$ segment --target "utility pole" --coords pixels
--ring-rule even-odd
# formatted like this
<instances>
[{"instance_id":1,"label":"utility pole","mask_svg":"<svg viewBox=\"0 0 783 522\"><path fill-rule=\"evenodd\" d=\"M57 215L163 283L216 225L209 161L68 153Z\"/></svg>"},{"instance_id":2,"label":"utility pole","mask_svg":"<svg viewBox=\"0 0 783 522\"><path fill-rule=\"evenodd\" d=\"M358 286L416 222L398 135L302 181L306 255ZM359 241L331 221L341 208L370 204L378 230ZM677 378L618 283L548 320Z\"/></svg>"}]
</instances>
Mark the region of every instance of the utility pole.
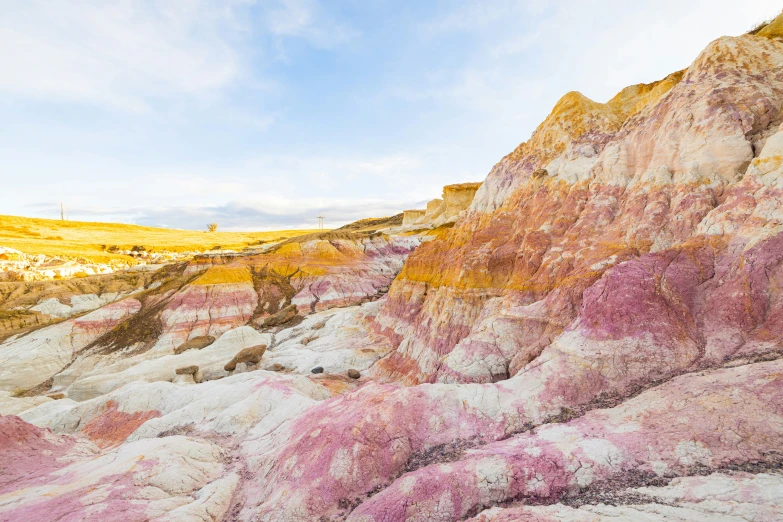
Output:
<instances>
[{"instance_id":1,"label":"utility pole","mask_svg":"<svg viewBox=\"0 0 783 522\"><path fill-rule=\"evenodd\" d=\"M324 222L325 216L324 218L323 214L319 214L317 217L319 221L319 229L322 230L324 229Z\"/></svg>"},{"instance_id":2,"label":"utility pole","mask_svg":"<svg viewBox=\"0 0 783 522\"><path fill-rule=\"evenodd\" d=\"M61 203L61 220L63 221L67 220L67 212L66 208L62 202Z\"/></svg>"}]
</instances>

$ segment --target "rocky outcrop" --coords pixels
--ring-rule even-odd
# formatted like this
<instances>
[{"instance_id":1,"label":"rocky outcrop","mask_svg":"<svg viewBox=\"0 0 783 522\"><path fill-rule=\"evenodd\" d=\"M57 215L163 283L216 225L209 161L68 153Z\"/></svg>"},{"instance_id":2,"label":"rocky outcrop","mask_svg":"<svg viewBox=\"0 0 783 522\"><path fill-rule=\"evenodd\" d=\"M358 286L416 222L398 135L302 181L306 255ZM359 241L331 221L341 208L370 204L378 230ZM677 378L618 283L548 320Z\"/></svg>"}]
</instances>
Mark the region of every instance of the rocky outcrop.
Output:
<instances>
[{"instance_id":1,"label":"rocky outcrop","mask_svg":"<svg viewBox=\"0 0 783 522\"><path fill-rule=\"evenodd\" d=\"M431 219L434 214L439 211L441 207L444 203L444 200L436 198L428 202L425 210L425 214Z\"/></svg>"},{"instance_id":2,"label":"rocky outcrop","mask_svg":"<svg viewBox=\"0 0 783 522\"><path fill-rule=\"evenodd\" d=\"M429 201L425 210L404 210L403 226L424 225L435 227L453 223L460 217L461 213L469 208L476 193L483 183L462 183L444 186L442 199L436 199Z\"/></svg>"},{"instance_id":3,"label":"rocky outcrop","mask_svg":"<svg viewBox=\"0 0 783 522\"><path fill-rule=\"evenodd\" d=\"M72 450L56 461L56 454L38 459L23 458L30 472L23 480L13 480L11 484L28 487L12 497L5 495L0 500L0 517L9 520L28 520L42 515L52 519L88 519L98 517L108 520L147 520L164 516L176 520L222 517L227 512L239 478L224 461L224 450L217 444L181 436L173 436L159 439L149 439L127 444L106 453L85 458ZM65 437L51 437L60 454L59 441L70 439ZM17 470L22 462L16 461L14 466ZM150 499L150 491L158 492Z\"/></svg>"},{"instance_id":4,"label":"rocky outcrop","mask_svg":"<svg viewBox=\"0 0 783 522\"><path fill-rule=\"evenodd\" d=\"M600 520L720 520L735 522L750 520L774 521L783 509L777 492L781 486L781 475L777 473L734 473L716 473L704 476L679 478L673 479L667 486L637 487L622 489L612 489L569 501L569 505L561 504L537 506L523 506L521 502L513 507L495 507L484 511L474 518L470 518L470 522L513 522L524 520L551 522L566 520L577 522L589 522Z\"/></svg>"},{"instance_id":5,"label":"rocky outcrop","mask_svg":"<svg viewBox=\"0 0 783 522\"><path fill-rule=\"evenodd\" d=\"M329 232L320 237L313 238L305 236L283 244L264 256L245 258L241 262L257 269L259 278L265 281L285 279L283 300L295 305L300 313L306 314L338 306L350 306L376 299L384 295L406 258L423 241L420 237L411 235L397 236L343 232ZM271 304L259 304L258 317L263 317L276 311L281 296L279 290L270 294Z\"/></svg>"},{"instance_id":6,"label":"rocky outcrop","mask_svg":"<svg viewBox=\"0 0 783 522\"><path fill-rule=\"evenodd\" d=\"M660 478L687 475L700 468L725 469L753 461L761 469L775 470L783 465L782 455L769 452L770 445L778 448L783 440L783 411L777 404L783 391L779 375L783 362L778 360L676 379L612 409L591 412L572 422L539 427L533 433L516 436L464 452L457 462L427 466L405 475L355 510L349 520L424 520L441 516L457 520L491 505L514 499L561 500L578 491L624 480L628 485L655 483ZM426 501L433 498L441 500L436 505ZM731 437L724 429L732 424Z\"/></svg>"},{"instance_id":7,"label":"rocky outcrop","mask_svg":"<svg viewBox=\"0 0 783 522\"><path fill-rule=\"evenodd\" d=\"M260 328L273 327L292 321L297 315L298 309L296 305L292 304L283 308L277 312L267 316L257 318L253 323Z\"/></svg>"},{"instance_id":8,"label":"rocky outcrop","mask_svg":"<svg viewBox=\"0 0 783 522\"><path fill-rule=\"evenodd\" d=\"M106 306L81 317L43 328L24 336L10 339L0 344L0 389L9 391L19 388L30 388L45 382L69 365L80 350L127 319L141 308L140 301L129 298Z\"/></svg>"},{"instance_id":9,"label":"rocky outcrop","mask_svg":"<svg viewBox=\"0 0 783 522\"><path fill-rule=\"evenodd\" d=\"M82 259L63 259L59 257L42 254L26 254L20 251L6 247L0 246L0 281L42 281L75 277L83 277L95 275L112 273L116 270L128 269L130 264L121 262L109 263L102 263L92 262Z\"/></svg>"},{"instance_id":10,"label":"rocky outcrop","mask_svg":"<svg viewBox=\"0 0 783 522\"><path fill-rule=\"evenodd\" d=\"M725 266L728 278L742 277L736 270L747 248L762 248L758 241L773 241L779 199L759 177L758 161L767 156L764 147L779 130L783 98L780 41L751 35L715 40L688 69L653 84L628 87L606 104L596 103L575 92L565 96L527 142L497 164L477 193L468 215L446 236L427 243L414 253L393 285L377 325L397 345L397 353L382 363L383 375L412 382L488 382L512 376L551 345L579 316L587 290L627 262L648 263L662 256L682 261L696 249ZM693 306L691 318L698 329L706 299L717 304L721 299L704 292L694 301L664 305L654 314L680 312L682 306ZM657 282L626 295L638 314L653 294L666 294ZM532 176L543 167L548 176ZM618 270L630 274L632 264ZM686 321L679 331L692 329ZM613 315L622 312L612 304Z\"/></svg>"},{"instance_id":11,"label":"rocky outcrop","mask_svg":"<svg viewBox=\"0 0 783 522\"><path fill-rule=\"evenodd\" d=\"M427 207L427 212L424 218L423 222L430 222L436 227L449 223L455 222L462 212L469 208L474 198L476 193L483 183L465 183L448 185L443 188L443 193L441 203L436 206L433 204L439 201L437 199L430 202Z\"/></svg>"},{"instance_id":12,"label":"rocky outcrop","mask_svg":"<svg viewBox=\"0 0 783 522\"><path fill-rule=\"evenodd\" d=\"M223 366L240 350L261 344L268 344L271 338L266 334L261 334L249 326L243 326L231 330L220 336L216 342L201 350L190 350L177 355L166 354L154 357L147 353L123 359L111 364L97 366L79 376L64 389L68 397L81 401L104 395L127 384L137 381L149 382L164 381L170 382L175 378L175 369L187 366L198 366L203 379L209 380L226 377L228 373Z\"/></svg>"},{"instance_id":13,"label":"rocky outcrop","mask_svg":"<svg viewBox=\"0 0 783 522\"><path fill-rule=\"evenodd\" d=\"M420 210L415 209L411 210L405 210L404 212L402 226L412 225L418 223L425 215L425 210Z\"/></svg>"}]
</instances>

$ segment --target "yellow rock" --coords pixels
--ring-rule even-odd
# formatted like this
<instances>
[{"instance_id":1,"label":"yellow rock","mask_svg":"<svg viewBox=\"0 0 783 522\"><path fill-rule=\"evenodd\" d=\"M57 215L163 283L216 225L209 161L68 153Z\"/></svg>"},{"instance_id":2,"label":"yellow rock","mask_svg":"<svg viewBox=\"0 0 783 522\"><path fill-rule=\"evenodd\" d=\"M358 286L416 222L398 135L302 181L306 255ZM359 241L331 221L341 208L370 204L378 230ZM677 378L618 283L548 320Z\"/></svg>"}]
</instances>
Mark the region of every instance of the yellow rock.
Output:
<instances>
[{"instance_id":1,"label":"yellow rock","mask_svg":"<svg viewBox=\"0 0 783 522\"><path fill-rule=\"evenodd\" d=\"M193 283L197 285L210 285L225 284L248 283L252 284L252 277L249 271L246 267L231 267L218 265L210 268Z\"/></svg>"}]
</instances>

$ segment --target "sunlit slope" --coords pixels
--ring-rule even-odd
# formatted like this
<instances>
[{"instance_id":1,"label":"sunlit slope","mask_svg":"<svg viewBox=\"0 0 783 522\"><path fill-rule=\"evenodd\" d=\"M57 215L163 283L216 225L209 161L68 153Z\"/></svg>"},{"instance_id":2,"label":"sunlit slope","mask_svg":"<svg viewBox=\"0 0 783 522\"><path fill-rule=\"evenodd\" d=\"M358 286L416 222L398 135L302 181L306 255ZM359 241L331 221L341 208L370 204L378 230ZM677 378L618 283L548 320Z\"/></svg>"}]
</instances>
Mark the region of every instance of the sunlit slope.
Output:
<instances>
[{"instance_id":1,"label":"sunlit slope","mask_svg":"<svg viewBox=\"0 0 783 522\"><path fill-rule=\"evenodd\" d=\"M54 220L0 215L0 246L8 247L30 254L46 254L52 256L84 257L97 262L129 258L121 254L110 252L116 250L129 250L135 246L142 247L148 251L167 251L171 252L202 251L218 247L225 249L237 249L315 232L315 230L285 230L266 232L214 232L170 229L124 224Z\"/></svg>"}]
</instances>

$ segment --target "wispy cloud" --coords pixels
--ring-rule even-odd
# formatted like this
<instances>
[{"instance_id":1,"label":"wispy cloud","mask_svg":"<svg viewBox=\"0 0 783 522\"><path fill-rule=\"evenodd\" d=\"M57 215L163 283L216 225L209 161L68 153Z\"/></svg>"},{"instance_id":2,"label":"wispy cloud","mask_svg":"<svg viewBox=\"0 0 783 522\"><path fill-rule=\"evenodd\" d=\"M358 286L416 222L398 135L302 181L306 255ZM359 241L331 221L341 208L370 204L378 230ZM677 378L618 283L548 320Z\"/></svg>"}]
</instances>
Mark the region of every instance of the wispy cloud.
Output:
<instances>
[{"instance_id":1,"label":"wispy cloud","mask_svg":"<svg viewBox=\"0 0 783 522\"><path fill-rule=\"evenodd\" d=\"M318 46L327 48L348 40L358 34L355 30L329 16L315 0L277 0L271 2L270 6L263 15L268 29L274 35L282 37L294 37L303 38Z\"/></svg>"},{"instance_id":2,"label":"wispy cloud","mask_svg":"<svg viewBox=\"0 0 783 522\"><path fill-rule=\"evenodd\" d=\"M274 84L274 80L259 78L258 63L251 65L249 40L265 33L278 38L299 38L318 46L327 47L348 39L352 32L326 15L314 0L281 0L257 3L253 0L118 0L107 2L96 0L27 0L23 2L0 0L0 91L23 98L105 105L125 111L145 112L156 102L169 102L179 97L217 97L239 80L251 82L255 85Z\"/></svg>"},{"instance_id":3,"label":"wispy cloud","mask_svg":"<svg viewBox=\"0 0 783 522\"><path fill-rule=\"evenodd\" d=\"M551 110L553 100L571 90L579 90L599 101L606 101L623 87L636 82L651 82L689 64L710 40L725 34L738 34L751 28L752 22L737 32L737 19L760 20L780 12L779 2L772 0L758 0L750 4L733 0L693 0L685 10L680 0L662 0L653 4L624 2L620 0L563 0L558 2L502 0L495 2L467 0L419 24L418 32L424 39L469 34L473 47L458 68L449 63L422 76L400 78L399 82L388 89L388 93L408 99L429 99L436 103L445 102L483 112L497 122L525 112L524 108L538 105L546 99L530 128L542 118L539 112ZM673 17L662 13L677 13Z\"/></svg>"},{"instance_id":4,"label":"wispy cloud","mask_svg":"<svg viewBox=\"0 0 783 522\"><path fill-rule=\"evenodd\" d=\"M398 154L386 156L365 156L315 155L308 157L285 155L256 156L231 165L223 165L218 176L212 166L195 164L175 169L148 172L143 176L134 176L133 171L106 158L92 165L59 166L62 179L70 179L77 172L94 172L89 191L64 181L59 184L59 198L27 204L24 211L47 217L58 217L60 200L68 204L70 217L75 220L104 220L199 230L214 220L225 230L268 230L282 227L311 228L317 224L316 215L323 213L329 226L338 226L362 218L392 215L408 208L423 208L427 201L440 195L442 185L452 180L466 181L453 172L436 178L428 171L422 158ZM110 198L96 199L95 194L111 194ZM113 172L111 177L99 176L100 172Z\"/></svg>"},{"instance_id":5,"label":"wispy cloud","mask_svg":"<svg viewBox=\"0 0 783 522\"><path fill-rule=\"evenodd\" d=\"M6 1L0 19L0 67L5 72L0 77L0 90L19 96L58 101L74 101L109 105L124 110L143 111L148 109L150 100L186 95L206 95L219 90L232 82L239 73L239 58L226 36L233 24L231 12L237 2L228 2L220 7L196 0L184 2L118 0L113 2L77 0L65 2L34 0L16 2Z\"/></svg>"}]
</instances>

